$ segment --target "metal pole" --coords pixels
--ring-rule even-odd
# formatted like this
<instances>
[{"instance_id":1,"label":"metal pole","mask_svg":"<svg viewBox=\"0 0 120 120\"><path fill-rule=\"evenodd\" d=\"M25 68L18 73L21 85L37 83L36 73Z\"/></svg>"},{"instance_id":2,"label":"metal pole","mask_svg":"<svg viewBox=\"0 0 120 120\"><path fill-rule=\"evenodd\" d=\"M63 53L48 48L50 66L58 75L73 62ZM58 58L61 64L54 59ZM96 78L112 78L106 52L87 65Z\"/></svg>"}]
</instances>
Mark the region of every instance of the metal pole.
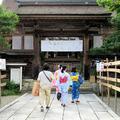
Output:
<instances>
[{"instance_id":1,"label":"metal pole","mask_svg":"<svg viewBox=\"0 0 120 120\"><path fill-rule=\"evenodd\" d=\"M117 91L115 89L115 96L114 107L116 114L117 112ZM117 72L115 72L115 77L116 81L115 82L115 86L117 86ZM115 61L117 61L117 57L115 55ZM117 69L117 66L115 64L115 69Z\"/></svg>"}]
</instances>

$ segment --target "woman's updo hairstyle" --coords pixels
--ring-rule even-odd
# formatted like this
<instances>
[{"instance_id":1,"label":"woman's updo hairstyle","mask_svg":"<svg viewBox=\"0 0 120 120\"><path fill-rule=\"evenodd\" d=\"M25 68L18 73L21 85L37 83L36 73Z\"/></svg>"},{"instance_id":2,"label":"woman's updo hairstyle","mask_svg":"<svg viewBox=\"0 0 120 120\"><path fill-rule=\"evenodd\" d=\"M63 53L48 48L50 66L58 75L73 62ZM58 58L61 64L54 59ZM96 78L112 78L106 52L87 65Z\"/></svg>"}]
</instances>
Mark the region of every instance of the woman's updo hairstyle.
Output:
<instances>
[{"instance_id":1,"label":"woman's updo hairstyle","mask_svg":"<svg viewBox=\"0 0 120 120\"><path fill-rule=\"evenodd\" d=\"M62 66L62 69L61 71L63 74L66 69L66 66Z\"/></svg>"}]
</instances>

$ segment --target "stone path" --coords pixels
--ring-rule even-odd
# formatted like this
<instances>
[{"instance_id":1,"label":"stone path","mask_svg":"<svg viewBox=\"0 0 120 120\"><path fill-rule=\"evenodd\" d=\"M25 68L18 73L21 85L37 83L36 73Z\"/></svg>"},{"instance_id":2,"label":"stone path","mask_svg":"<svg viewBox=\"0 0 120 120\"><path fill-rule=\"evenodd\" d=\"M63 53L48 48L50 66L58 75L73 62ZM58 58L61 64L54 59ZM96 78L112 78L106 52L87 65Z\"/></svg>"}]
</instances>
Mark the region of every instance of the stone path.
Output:
<instances>
[{"instance_id":1,"label":"stone path","mask_svg":"<svg viewBox=\"0 0 120 120\"><path fill-rule=\"evenodd\" d=\"M0 108L10 103L16 99L20 97L20 95L15 95L17 96L2 96L1 99L1 103Z\"/></svg>"},{"instance_id":2,"label":"stone path","mask_svg":"<svg viewBox=\"0 0 120 120\"><path fill-rule=\"evenodd\" d=\"M110 102L109 106L114 112L115 110L115 98L114 97L110 97ZM120 97L118 97L117 100L117 113L120 117ZM107 104L108 104L107 99L107 97L103 97L103 102ZM98 97L101 99L102 101L102 97Z\"/></svg>"},{"instance_id":3,"label":"stone path","mask_svg":"<svg viewBox=\"0 0 120 120\"><path fill-rule=\"evenodd\" d=\"M93 94L81 94L80 99L80 104L71 103L71 98L70 100L71 95L68 96L68 104L64 109L61 105L59 101L57 101L56 96L55 94L52 95L51 102L51 106L49 110L45 110L44 112L40 112L40 107L38 97L34 97L30 94L25 94L25 95L16 100L9 105L4 107L5 108L0 109L0 120L120 120L120 117L119 117L106 105L95 95Z\"/></svg>"}]
</instances>

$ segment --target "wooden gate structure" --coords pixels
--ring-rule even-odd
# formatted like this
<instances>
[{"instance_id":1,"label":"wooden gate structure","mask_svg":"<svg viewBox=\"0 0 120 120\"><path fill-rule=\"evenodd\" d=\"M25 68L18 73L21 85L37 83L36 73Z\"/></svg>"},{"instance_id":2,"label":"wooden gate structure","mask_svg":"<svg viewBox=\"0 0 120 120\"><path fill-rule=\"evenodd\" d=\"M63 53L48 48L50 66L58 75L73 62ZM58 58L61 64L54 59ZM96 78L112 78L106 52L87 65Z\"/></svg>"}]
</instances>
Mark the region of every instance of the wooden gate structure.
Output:
<instances>
[{"instance_id":1,"label":"wooden gate structure","mask_svg":"<svg viewBox=\"0 0 120 120\"><path fill-rule=\"evenodd\" d=\"M90 48L98 44L102 44L103 38L111 32L111 26L108 20L111 16L111 13L107 11L103 8L98 6L95 0L3 0L3 4L6 8L15 12L19 16L20 20L19 24L16 30L12 35L7 38L10 42L12 47L11 49L2 51L2 57L7 58L7 62L27 63L27 65L23 71L25 77L31 77L31 72L35 62L36 65L41 65L45 62L48 62L51 66L55 66L61 63L69 63L70 67L71 67L73 63L73 66L83 63L83 73L86 81L89 79L89 70L90 66L89 51ZM61 41L64 37L63 43L72 41L71 38L69 37L78 37L83 43L82 45L84 50L80 51L72 51L71 48L69 52L66 49L65 53L62 48L61 51L53 50L55 51L49 51L47 50L43 51L42 47L43 47L42 43L48 38L49 38L48 42L51 43L53 41L58 44L59 40L56 40L59 38ZM76 43L75 39L72 44ZM84 59L81 60L79 59L80 57ZM67 36L69 39L65 40ZM49 39L51 38L58 38L56 39Z\"/></svg>"},{"instance_id":2,"label":"wooden gate structure","mask_svg":"<svg viewBox=\"0 0 120 120\"><path fill-rule=\"evenodd\" d=\"M119 59L118 61L116 56L115 59L113 62L109 62L107 58L106 61L102 64L104 64L104 68L103 71L99 72L99 75L97 76L98 82L101 88L101 92L102 98L103 99L104 86L107 87L107 102L109 106L110 102L110 91L111 89L114 90L115 97L114 102L114 108L116 113L117 111L117 92L120 92L120 80L119 76L120 72L120 61Z\"/></svg>"}]
</instances>

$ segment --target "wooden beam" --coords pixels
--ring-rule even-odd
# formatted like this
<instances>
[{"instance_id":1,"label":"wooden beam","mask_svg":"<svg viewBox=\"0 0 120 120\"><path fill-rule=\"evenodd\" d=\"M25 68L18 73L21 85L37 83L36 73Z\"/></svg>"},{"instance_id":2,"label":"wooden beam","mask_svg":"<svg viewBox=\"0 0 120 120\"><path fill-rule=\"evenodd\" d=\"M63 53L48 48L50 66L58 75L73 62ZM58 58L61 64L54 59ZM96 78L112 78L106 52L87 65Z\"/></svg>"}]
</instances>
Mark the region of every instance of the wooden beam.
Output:
<instances>
[{"instance_id":1,"label":"wooden beam","mask_svg":"<svg viewBox=\"0 0 120 120\"><path fill-rule=\"evenodd\" d=\"M120 65L120 61L114 61L116 62L112 62L104 63L104 66L109 66Z\"/></svg>"},{"instance_id":2,"label":"wooden beam","mask_svg":"<svg viewBox=\"0 0 120 120\"><path fill-rule=\"evenodd\" d=\"M1 74L1 79L6 78L6 74L2 75Z\"/></svg>"},{"instance_id":3,"label":"wooden beam","mask_svg":"<svg viewBox=\"0 0 120 120\"><path fill-rule=\"evenodd\" d=\"M1 82L0 87L2 87L6 86L6 83L2 83Z\"/></svg>"},{"instance_id":4,"label":"wooden beam","mask_svg":"<svg viewBox=\"0 0 120 120\"><path fill-rule=\"evenodd\" d=\"M108 15L103 16L101 15L97 16L99 15L94 16L96 15L88 15L90 16L86 15L87 16L83 15L30 15L32 16L28 15L19 15L21 20L43 20L41 19L49 20L47 19L51 20L49 19L57 20L62 19L63 20L67 19L65 20L71 20L69 19L75 20L79 20L77 19L81 20L85 19L83 20L89 20L87 19L92 20L94 20L92 19L97 20L106 20L104 21L108 20L105 18L110 18L110 16Z\"/></svg>"},{"instance_id":5,"label":"wooden beam","mask_svg":"<svg viewBox=\"0 0 120 120\"><path fill-rule=\"evenodd\" d=\"M106 83L104 83L100 81L98 81L98 83L104 86L108 87L117 91L120 92L120 87L117 87L113 85Z\"/></svg>"},{"instance_id":6,"label":"wooden beam","mask_svg":"<svg viewBox=\"0 0 120 120\"><path fill-rule=\"evenodd\" d=\"M109 77L97 76L98 79L100 79L108 81L116 82L116 80L119 84L120 83L120 79L118 77L117 79L115 78Z\"/></svg>"},{"instance_id":7,"label":"wooden beam","mask_svg":"<svg viewBox=\"0 0 120 120\"><path fill-rule=\"evenodd\" d=\"M115 72L120 73L120 69L110 68L102 70L105 72L109 71L107 72Z\"/></svg>"},{"instance_id":8,"label":"wooden beam","mask_svg":"<svg viewBox=\"0 0 120 120\"><path fill-rule=\"evenodd\" d=\"M67 37L80 37L84 34L82 32L78 31L73 31L75 32L71 31L51 31L53 30L49 31L41 31L37 30L39 31L35 31L39 33L37 34L41 34L42 37L64 37L62 36Z\"/></svg>"}]
</instances>

